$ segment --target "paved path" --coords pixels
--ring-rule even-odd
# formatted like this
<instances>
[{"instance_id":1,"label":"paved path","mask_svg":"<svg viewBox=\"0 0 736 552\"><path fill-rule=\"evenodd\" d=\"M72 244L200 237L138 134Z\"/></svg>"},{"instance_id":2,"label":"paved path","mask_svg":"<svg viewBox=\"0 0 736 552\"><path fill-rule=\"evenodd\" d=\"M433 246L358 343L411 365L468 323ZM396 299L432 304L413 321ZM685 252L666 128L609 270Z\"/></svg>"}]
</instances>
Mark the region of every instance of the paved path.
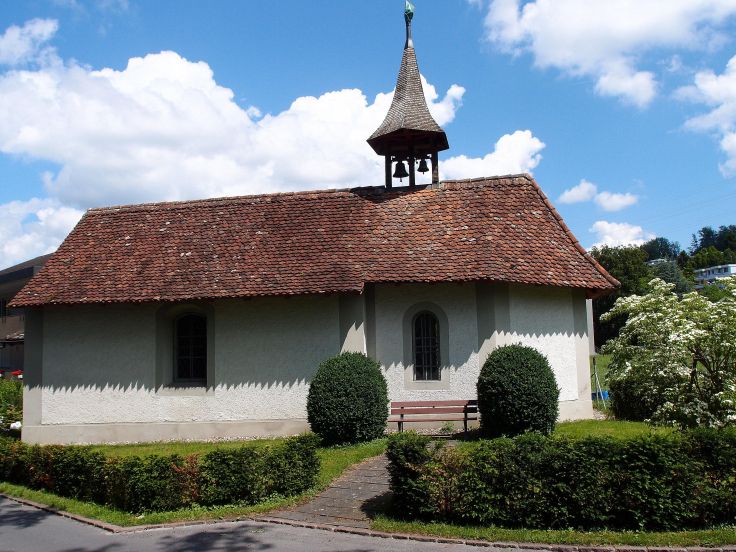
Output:
<instances>
[{"instance_id":1,"label":"paved path","mask_svg":"<svg viewBox=\"0 0 736 552\"><path fill-rule=\"evenodd\" d=\"M286 511L271 513L268 517L324 525L360 528L370 528L370 518L384 510L391 500L387 468L388 462L385 454L363 462L351 468L344 474L333 482L325 491L309 502Z\"/></svg>"},{"instance_id":2,"label":"paved path","mask_svg":"<svg viewBox=\"0 0 736 552\"><path fill-rule=\"evenodd\" d=\"M390 539L250 521L199 525L114 534L76 521L14 502L0 496L0 552L160 552L248 551L297 552L317 551L322 552L458 552L477 549L463 545L433 543Z\"/></svg>"}]
</instances>

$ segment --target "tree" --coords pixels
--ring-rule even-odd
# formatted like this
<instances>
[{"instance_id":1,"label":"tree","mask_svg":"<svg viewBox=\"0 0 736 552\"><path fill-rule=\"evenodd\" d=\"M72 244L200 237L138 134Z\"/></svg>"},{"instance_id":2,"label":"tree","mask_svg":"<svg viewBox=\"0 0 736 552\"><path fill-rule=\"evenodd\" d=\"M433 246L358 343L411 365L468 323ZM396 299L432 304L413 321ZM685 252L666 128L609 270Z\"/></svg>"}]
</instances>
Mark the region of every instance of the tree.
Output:
<instances>
[{"instance_id":1,"label":"tree","mask_svg":"<svg viewBox=\"0 0 736 552\"><path fill-rule=\"evenodd\" d=\"M720 226L715 238L715 247L721 251L731 250L736 251L736 225L731 225L727 226Z\"/></svg>"},{"instance_id":2,"label":"tree","mask_svg":"<svg viewBox=\"0 0 736 552\"><path fill-rule=\"evenodd\" d=\"M699 269L724 264L725 260L724 253L718 250L712 245L705 248L703 248L691 255L688 264L688 268L693 269Z\"/></svg>"},{"instance_id":3,"label":"tree","mask_svg":"<svg viewBox=\"0 0 736 552\"><path fill-rule=\"evenodd\" d=\"M716 230L709 226L704 227L699 230L697 234L693 234L689 253L694 254L701 250L712 247L722 252L728 249L736 251L736 225L722 225Z\"/></svg>"},{"instance_id":4,"label":"tree","mask_svg":"<svg viewBox=\"0 0 736 552\"><path fill-rule=\"evenodd\" d=\"M604 352L612 355L609 370L609 380L634 377L646 387L645 392L661 396L663 400L654 413L653 420L685 427L706 426L719 427L736 423L736 277L722 279L727 296L715 303L695 292L685 294L681 299L674 291L674 286L656 278L649 283L650 291L642 296L634 295L620 298L611 310L602 317L604 321L623 316L627 319L618 336L604 345Z\"/></svg>"},{"instance_id":5,"label":"tree","mask_svg":"<svg viewBox=\"0 0 736 552\"><path fill-rule=\"evenodd\" d=\"M661 259L676 259L681 251L679 243L671 241L663 237L657 237L641 245L641 249L647 254L648 260Z\"/></svg>"},{"instance_id":6,"label":"tree","mask_svg":"<svg viewBox=\"0 0 736 552\"><path fill-rule=\"evenodd\" d=\"M707 298L712 302L716 302L728 296L729 294L727 290L718 285L707 285L698 291L700 294Z\"/></svg>"},{"instance_id":7,"label":"tree","mask_svg":"<svg viewBox=\"0 0 736 552\"><path fill-rule=\"evenodd\" d=\"M678 265L676 261L669 261L658 263L650 268L651 272L654 277L659 278L666 282L675 285L674 289L676 293L681 294L692 291L693 287L692 283L686 278L682 270Z\"/></svg>"},{"instance_id":8,"label":"tree","mask_svg":"<svg viewBox=\"0 0 736 552\"><path fill-rule=\"evenodd\" d=\"M594 323L594 329L596 346L600 346L612 337L617 335L618 331L625 321L625 316L617 318L611 318L604 322L600 320L601 315L609 311L618 298L638 293L643 293L646 288L646 283L651 277L650 268L646 265L647 255L642 249L636 246L621 246L617 247L603 246L591 249L591 255L614 277L619 280L621 286L616 292L593 301Z\"/></svg>"},{"instance_id":9,"label":"tree","mask_svg":"<svg viewBox=\"0 0 736 552\"><path fill-rule=\"evenodd\" d=\"M693 234L690 254L693 254L700 250L716 245L716 231L710 225L702 228L698 231L697 235Z\"/></svg>"}]
</instances>

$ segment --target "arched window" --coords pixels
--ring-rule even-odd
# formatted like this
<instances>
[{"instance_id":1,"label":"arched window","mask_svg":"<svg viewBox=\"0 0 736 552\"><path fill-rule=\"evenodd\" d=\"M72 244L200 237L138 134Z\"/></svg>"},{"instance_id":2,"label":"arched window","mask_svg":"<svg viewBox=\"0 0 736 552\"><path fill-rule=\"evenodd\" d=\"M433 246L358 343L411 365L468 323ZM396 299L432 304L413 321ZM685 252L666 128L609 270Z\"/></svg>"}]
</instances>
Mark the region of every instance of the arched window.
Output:
<instances>
[{"instance_id":1,"label":"arched window","mask_svg":"<svg viewBox=\"0 0 736 552\"><path fill-rule=\"evenodd\" d=\"M185 314L175 320L175 368L176 380L186 382L206 382L207 372L207 320L205 316L194 314Z\"/></svg>"},{"instance_id":2,"label":"arched window","mask_svg":"<svg viewBox=\"0 0 736 552\"><path fill-rule=\"evenodd\" d=\"M440 330L438 318L432 312L424 311L416 315L413 322L413 343L414 377L415 381L429 381L441 379L440 368L441 359L440 352Z\"/></svg>"}]
</instances>

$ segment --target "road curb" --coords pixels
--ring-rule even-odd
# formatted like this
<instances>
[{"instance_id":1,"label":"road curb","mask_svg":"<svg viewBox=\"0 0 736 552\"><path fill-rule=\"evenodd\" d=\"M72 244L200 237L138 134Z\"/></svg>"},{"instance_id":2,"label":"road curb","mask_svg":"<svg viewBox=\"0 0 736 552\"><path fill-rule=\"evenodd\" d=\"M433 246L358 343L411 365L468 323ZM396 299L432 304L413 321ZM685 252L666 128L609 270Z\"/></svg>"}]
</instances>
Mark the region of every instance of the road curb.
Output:
<instances>
[{"instance_id":1,"label":"road curb","mask_svg":"<svg viewBox=\"0 0 736 552\"><path fill-rule=\"evenodd\" d=\"M123 527L78 515L50 506L26 499L8 495L4 493L0 493L0 497L5 498L11 501L67 518L115 533L122 532Z\"/></svg>"},{"instance_id":2,"label":"road curb","mask_svg":"<svg viewBox=\"0 0 736 552\"><path fill-rule=\"evenodd\" d=\"M156 529L170 529L178 527L182 527L228 523L235 523L245 521L256 521L254 517L246 516L235 518L222 519L192 520L158 524L149 524L130 526L120 526L104 522L93 518L89 518L30 500L0 493L0 497L5 498L11 501L28 506L95 527L99 528L111 533L126 533L139 532Z\"/></svg>"},{"instance_id":3,"label":"road curb","mask_svg":"<svg viewBox=\"0 0 736 552\"><path fill-rule=\"evenodd\" d=\"M408 533L398 533L385 532L368 529L312 523L269 516L255 516L254 521L336 532L347 533L378 538L448 544L459 544L476 547L504 549L513 549L538 550L554 552L736 552L736 546L732 545L721 547L672 547L654 546L650 547L627 545L576 545L512 542L498 542L482 540L449 538L437 536Z\"/></svg>"},{"instance_id":4,"label":"road curb","mask_svg":"<svg viewBox=\"0 0 736 552\"><path fill-rule=\"evenodd\" d=\"M669 547L655 546L649 547L625 545L573 545L515 542L498 542L469 539L458 539L419 534L382 532L368 529L305 522L269 516L247 516L229 519L194 520L169 523L143 525L124 527L75 514L33 501L0 493L0 497L28 506L99 528L114 534L146 531L156 529L171 529L179 527L233 523L247 521L291 526L340 533L344 533L377 538L446 544L453 544L488 548L537 550L555 552L736 552L736 544L722 547Z\"/></svg>"}]
</instances>

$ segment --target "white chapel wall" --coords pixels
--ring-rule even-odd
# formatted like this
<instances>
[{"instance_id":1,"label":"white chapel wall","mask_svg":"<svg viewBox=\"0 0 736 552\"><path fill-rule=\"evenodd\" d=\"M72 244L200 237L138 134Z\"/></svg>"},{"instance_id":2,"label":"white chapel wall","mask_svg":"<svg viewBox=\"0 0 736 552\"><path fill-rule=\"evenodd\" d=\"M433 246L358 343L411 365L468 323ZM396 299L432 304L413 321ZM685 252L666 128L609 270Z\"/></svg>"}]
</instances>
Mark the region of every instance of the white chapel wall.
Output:
<instances>
[{"instance_id":1,"label":"white chapel wall","mask_svg":"<svg viewBox=\"0 0 736 552\"><path fill-rule=\"evenodd\" d=\"M35 330L29 339L44 343L28 360L26 424L23 438L33 442L81 442L191 439L293 433L306 429L306 400L309 382L319 362L344 350L366 351L384 366L391 400L432 400L473 398L481 364L493 348L510 342L534 346L549 358L561 390L561 419L591 416L585 300L582 292L562 289L486 284L441 284L370 285L364 294L217 301L205 307L211 314L213 368L208 387L191 389L162 385L160 348L174 345L160 342L160 305L116 305L43 308L30 317L29 326ZM423 308L436 312L446 332L442 340L443 381L429 384L414 382L408 321ZM41 379L33 368L43 366Z\"/></svg>"},{"instance_id":2,"label":"white chapel wall","mask_svg":"<svg viewBox=\"0 0 736 552\"><path fill-rule=\"evenodd\" d=\"M511 285L495 287L495 323L493 333L486 348L490 349L506 344L521 343L535 348L548 358L560 391L560 416L561 420L592 417L592 403L590 398L589 345L584 291L559 288Z\"/></svg>"},{"instance_id":3,"label":"white chapel wall","mask_svg":"<svg viewBox=\"0 0 736 552\"><path fill-rule=\"evenodd\" d=\"M548 358L560 389L560 415L562 420L592 416L589 373L588 336L584 292L559 288L483 283L467 284L430 284L384 285L375 287L375 357L384 367L392 400L438 400L476 397L476 384L481 365L493 349L506 344L521 343L535 348ZM434 385L410 383L413 367L406 346L406 333L402 327L413 308L432 310L433 304L445 317L449 339L443 345L450 349L443 357L443 382Z\"/></svg>"},{"instance_id":4,"label":"white chapel wall","mask_svg":"<svg viewBox=\"0 0 736 552\"><path fill-rule=\"evenodd\" d=\"M157 341L156 336L157 305L116 305L45 308L43 314L43 377L29 395L37 397L28 420L36 420L23 436L29 440L43 442L88 442L101 440L122 441L176 438L213 438L230 433L237 435L297 432L306 428L305 412L308 383L320 361L340 352L338 296L217 301L214 305L214 372L210 387L191 389L160 385L156 376ZM255 422L249 425L233 427L216 425L246 421ZM296 420L293 424L279 424L283 420ZM42 430L56 426L56 433Z\"/></svg>"}]
</instances>

